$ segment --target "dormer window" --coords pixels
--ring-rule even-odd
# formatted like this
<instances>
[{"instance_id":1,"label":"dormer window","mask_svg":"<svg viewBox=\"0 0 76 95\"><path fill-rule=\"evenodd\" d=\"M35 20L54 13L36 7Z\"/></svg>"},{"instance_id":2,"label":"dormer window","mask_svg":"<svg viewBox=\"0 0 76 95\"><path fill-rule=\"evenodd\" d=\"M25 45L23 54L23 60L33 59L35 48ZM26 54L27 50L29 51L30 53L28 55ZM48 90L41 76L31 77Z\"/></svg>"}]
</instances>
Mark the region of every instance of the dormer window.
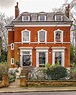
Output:
<instances>
[{"instance_id":1,"label":"dormer window","mask_svg":"<svg viewBox=\"0 0 76 95\"><path fill-rule=\"evenodd\" d=\"M44 15L39 15L38 20L41 21L46 21L46 16Z\"/></svg>"},{"instance_id":2,"label":"dormer window","mask_svg":"<svg viewBox=\"0 0 76 95\"><path fill-rule=\"evenodd\" d=\"M63 31L59 29L55 31L54 32L54 43L63 43Z\"/></svg>"},{"instance_id":3,"label":"dormer window","mask_svg":"<svg viewBox=\"0 0 76 95\"><path fill-rule=\"evenodd\" d=\"M30 21L30 16L26 15L28 16L22 16L22 21Z\"/></svg>"},{"instance_id":4,"label":"dormer window","mask_svg":"<svg viewBox=\"0 0 76 95\"><path fill-rule=\"evenodd\" d=\"M46 31L42 29L39 31L38 32L38 42L41 43L41 42L44 43L46 42L47 38L46 39L47 35L47 31Z\"/></svg>"},{"instance_id":5,"label":"dormer window","mask_svg":"<svg viewBox=\"0 0 76 95\"><path fill-rule=\"evenodd\" d=\"M55 20L56 21L63 21L64 19L63 20L63 15L61 15L57 14L57 16L56 14L54 18Z\"/></svg>"}]
</instances>

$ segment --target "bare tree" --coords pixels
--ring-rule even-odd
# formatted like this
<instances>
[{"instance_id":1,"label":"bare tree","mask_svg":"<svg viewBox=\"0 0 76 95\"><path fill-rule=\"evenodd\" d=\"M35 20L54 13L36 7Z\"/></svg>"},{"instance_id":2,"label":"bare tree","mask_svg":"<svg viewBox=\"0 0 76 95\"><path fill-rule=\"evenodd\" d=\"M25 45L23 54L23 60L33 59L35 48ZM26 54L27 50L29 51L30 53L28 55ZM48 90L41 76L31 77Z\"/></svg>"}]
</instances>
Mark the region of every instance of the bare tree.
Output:
<instances>
[{"instance_id":1,"label":"bare tree","mask_svg":"<svg viewBox=\"0 0 76 95\"><path fill-rule=\"evenodd\" d=\"M10 23L10 21L14 18L12 17L6 17L5 14L0 13L0 36L2 40L2 49L7 51L7 47L8 39L8 32L6 28L5 29L6 24Z\"/></svg>"}]
</instances>

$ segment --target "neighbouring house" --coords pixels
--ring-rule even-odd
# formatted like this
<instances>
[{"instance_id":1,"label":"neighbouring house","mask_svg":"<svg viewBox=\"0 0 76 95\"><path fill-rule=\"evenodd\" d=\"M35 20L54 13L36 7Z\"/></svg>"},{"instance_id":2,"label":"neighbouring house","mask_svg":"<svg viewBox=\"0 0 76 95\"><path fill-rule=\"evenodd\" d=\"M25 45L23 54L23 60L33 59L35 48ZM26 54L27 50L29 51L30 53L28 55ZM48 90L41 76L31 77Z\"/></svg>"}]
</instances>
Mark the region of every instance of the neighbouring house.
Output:
<instances>
[{"instance_id":1,"label":"neighbouring house","mask_svg":"<svg viewBox=\"0 0 76 95\"><path fill-rule=\"evenodd\" d=\"M15 19L9 24L5 27L8 29L8 62L11 68L12 67L16 67L16 62L20 61L19 62L22 67L26 65L27 64L25 64L27 60L32 62L32 64L30 65L37 67L44 67L46 63L49 63L53 65L58 63L63 66L67 68L70 68L70 29L72 21L69 18L69 7L68 5L65 9L65 13L59 12L44 12L34 13L24 12L20 14L19 15L18 1L17 4L15 7Z\"/></svg>"}]
</instances>

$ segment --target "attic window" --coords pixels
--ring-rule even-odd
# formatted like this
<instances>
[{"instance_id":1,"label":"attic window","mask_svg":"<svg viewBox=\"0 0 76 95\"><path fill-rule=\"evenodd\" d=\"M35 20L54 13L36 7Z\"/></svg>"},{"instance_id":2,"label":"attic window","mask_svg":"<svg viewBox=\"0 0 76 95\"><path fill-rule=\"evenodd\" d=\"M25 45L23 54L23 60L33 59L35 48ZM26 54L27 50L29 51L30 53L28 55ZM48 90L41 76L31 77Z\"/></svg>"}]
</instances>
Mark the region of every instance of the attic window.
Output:
<instances>
[{"instance_id":1,"label":"attic window","mask_svg":"<svg viewBox=\"0 0 76 95\"><path fill-rule=\"evenodd\" d=\"M55 15L54 19L56 20L54 21L63 21L63 15L57 15L59 14Z\"/></svg>"},{"instance_id":2,"label":"attic window","mask_svg":"<svg viewBox=\"0 0 76 95\"><path fill-rule=\"evenodd\" d=\"M30 21L30 16L22 16L22 21Z\"/></svg>"},{"instance_id":3,"label":"attic window","mask_svg":"<svg viewBox=\"0 0 76 95\"><path fill-rule=\"evenodd\" d=\"M41 21L46 21L46 16L44 15L39 15L38 20Z\"/></svg>"}]
</instances>

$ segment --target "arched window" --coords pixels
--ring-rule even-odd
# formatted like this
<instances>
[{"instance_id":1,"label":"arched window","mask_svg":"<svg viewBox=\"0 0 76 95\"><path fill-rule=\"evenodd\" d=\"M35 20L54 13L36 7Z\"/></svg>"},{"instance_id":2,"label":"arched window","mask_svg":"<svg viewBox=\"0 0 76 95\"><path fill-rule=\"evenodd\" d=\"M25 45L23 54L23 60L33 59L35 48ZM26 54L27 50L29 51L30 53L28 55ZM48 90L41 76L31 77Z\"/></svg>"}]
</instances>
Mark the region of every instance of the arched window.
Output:
<instances>
[{"instance_id":1,"label":"arched window","mask_svg":"<svg viewBox=\"0 0 76 95\"><path fill-rule=\"evenodd\" d=\"M38 42L46 42L47 38L46 39L47 35L47 31L46 31L42 29L38 31Z\"/></svg>"},{"instance_id":2,"label":"arched window","mask_svg":"<svg viewBox=\"0 0 76 95\"><path fill-rule=\"evenodd\" d=\"M26 29L22 31L22 42L30 42L30 31Z\"/></svg>"},{"instance_id":3,"label":"arched window","mask_svg":"<svg viewBox=\"0 0 76 95\"><path fill-rule=\"evenodd\" d=\"M57 30L55 30L54 33L54 43L63 43L63 31L59 29Z\"/></svg>"}]
</instances>

